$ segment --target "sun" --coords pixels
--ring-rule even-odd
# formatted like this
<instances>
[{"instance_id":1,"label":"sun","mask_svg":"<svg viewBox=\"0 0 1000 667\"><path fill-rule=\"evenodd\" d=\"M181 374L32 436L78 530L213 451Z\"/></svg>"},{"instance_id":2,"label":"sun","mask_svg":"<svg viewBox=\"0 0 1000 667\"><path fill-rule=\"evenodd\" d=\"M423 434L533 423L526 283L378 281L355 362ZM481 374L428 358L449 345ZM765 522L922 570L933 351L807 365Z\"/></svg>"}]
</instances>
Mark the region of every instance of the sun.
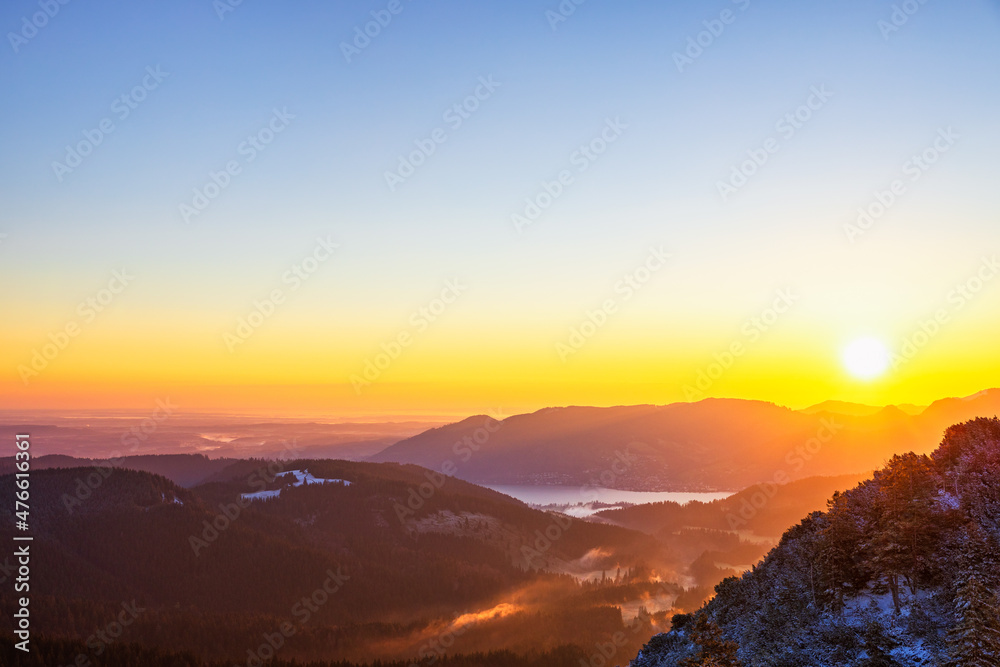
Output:
<instances>
[{"instance_id":1,"label":"sun","mask_svg":"<svg viewBox=\"0 0 1000 667\"><path fill-rule=\"evenodd\" d=\"M890 352L883 342L873 337L859 338L851 343L843 350L843 362L848 372L854 377L864 380L870 380L880 377L888 370L890 363Z\"/></svg>"}]
</instances>

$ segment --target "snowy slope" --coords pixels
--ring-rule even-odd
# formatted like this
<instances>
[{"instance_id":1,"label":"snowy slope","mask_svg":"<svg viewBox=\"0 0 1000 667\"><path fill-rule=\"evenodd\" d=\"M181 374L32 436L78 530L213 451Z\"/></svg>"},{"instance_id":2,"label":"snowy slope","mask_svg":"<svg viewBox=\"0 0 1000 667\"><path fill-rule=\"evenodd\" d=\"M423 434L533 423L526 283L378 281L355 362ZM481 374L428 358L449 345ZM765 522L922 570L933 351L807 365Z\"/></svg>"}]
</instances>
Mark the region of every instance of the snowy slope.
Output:
<instances>
[{"instance_id":1,"label":"snowy slope","mask_svg":"<svg viewBox=\"0 0 1000 667\"><path fill-rule=\"evenodd\" d=\"M344 486L350 486L352 482L342 479L325 479L317 478L307 471L299 470L292 470L276 474L275 479L284 479L290 476L294 476L295 480L287 486L297 487L305 485L322 484L340 484ZM276 489L241 494L244 499L253 500L264 500L280 496L282 489L288 487L284 487Z\"/></svg>"}]
</instances>

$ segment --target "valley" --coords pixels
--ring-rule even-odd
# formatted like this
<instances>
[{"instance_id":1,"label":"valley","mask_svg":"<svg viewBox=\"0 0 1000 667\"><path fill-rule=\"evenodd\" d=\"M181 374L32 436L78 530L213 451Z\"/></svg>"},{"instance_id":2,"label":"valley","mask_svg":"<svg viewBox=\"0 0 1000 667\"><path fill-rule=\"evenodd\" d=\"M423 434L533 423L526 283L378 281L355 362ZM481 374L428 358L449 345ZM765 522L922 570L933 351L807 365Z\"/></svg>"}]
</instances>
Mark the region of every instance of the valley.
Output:
<instances>
[{"instance_id":1,"label":"valley","mask_svg":"<svg viewBox=\"0 0 1000 667\"><path fill-rule=\"evenodd\" d=\"M629 661L655 635L677 630L677 618L694 613L722 587L771 558L787 530L870 477L870 472L799 477L794 457L822 458L808 446L777 459L770 457L785 444L758 450L754 461L778 462L773 470L759 462L749 464L760 476L738 491L641 491L627 488L644 467L634 440L615 435L608 445L577 448L578 457L561 465L576 466L583 484L477 484L464 480L515 445L512 433L524 439L517 453L556 451L570 438L562 411L570 410L576 442L594 441L641 424L660 423L658 442L695 438L695 429L711 417L719 434L739 428L749 418L789 412L766 403L708 401L704 404L612 409L569 408L507 418L475 417L405 438L368 459L414 450L445 455L443 470L407 463L296 457L294 448L279 449L279 458L209 458L202 454L147 454L108 459L44 455L35 461L33 493L41 506L33 563L37 630L46 641L78 642L117 605L132 603L143 609L121 640L169 655L185 651L207 662L239 659L247 665L271 652L276 660L331 660L360 665L373 660L462 665L463 656L493 655L498 664L522 665L543 654L556 663L570 654L587 660L612 646L616 660ZM845 424L822 448L849 450L851 439L872 438L862 427L884 412L838 405L815 411L819 419ZM735 479L718 458L699 461L674 447L670 467L699 465L716 479ZM937 410L983 409L982 396ZM492 468L494 476L518 476L517 467ZM234 431L200 422L198 433ZM256 427L257 432L281 435L278 424ZM0 494L14 482L10 473L0 476ZM11 471L12 460L0 460L0 471ZM194 618L205 633L191 632ZM179 437L164 428L159 437ZM4 592L0 605L14 602ZM796 412L790 419L812 419Z\"/></svg>"}]
</instances>

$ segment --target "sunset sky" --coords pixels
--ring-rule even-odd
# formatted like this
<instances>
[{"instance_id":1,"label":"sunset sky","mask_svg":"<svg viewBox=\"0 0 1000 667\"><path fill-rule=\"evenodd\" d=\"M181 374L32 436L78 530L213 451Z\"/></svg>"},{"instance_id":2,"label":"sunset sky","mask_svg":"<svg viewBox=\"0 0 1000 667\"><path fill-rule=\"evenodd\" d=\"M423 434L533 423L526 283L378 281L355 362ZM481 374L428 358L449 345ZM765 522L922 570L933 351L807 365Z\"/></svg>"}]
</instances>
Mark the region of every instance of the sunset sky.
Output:
<instances>
[{"instance_id":1,"label":"sunset sky","mask_svg":"<svg viewBox=\"0 0 1000 667\"><path fill-rule=\"evenodd\" d=\"M996 156L1000 155L1000 3L983 0L933 0L897 17L889 0L654 2L585 2L563 17L556 1L243 3L184 0L168 3L67 3L38 30L24 29L38 3L6 3L0 13L6 44L0 52L0 310L0 408L142 408L167 395L185 408L339 415L521 411L550 405L663 403L709 396L757 398L800 407L832 398L870 403L922 403L1000 385L1000 191ZM875 378L849 373L843 354L854 341L872 338L898 356ZM357 29L381 18L375 36L354 44ZM399 160L426 146L411 176ZM879 211L866 230L856 226L860 208ZM530 224L514 224L532 215L526 199L547 205ZM258 308L268 314L257 327L239 325ZM84 157L66 156L82 142Z\"/></svg>"}]
</instances>

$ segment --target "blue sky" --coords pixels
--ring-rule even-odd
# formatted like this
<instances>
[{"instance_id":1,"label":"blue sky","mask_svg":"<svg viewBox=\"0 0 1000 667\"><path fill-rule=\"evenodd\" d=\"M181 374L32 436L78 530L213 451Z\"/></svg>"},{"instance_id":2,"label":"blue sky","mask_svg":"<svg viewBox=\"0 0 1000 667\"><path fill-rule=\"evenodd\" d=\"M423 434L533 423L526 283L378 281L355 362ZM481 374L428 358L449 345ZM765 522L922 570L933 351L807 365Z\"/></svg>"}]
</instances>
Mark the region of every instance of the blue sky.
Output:
<instances>
[{"instance_id":1,"label":"blue sky","mask_svg":"<svg viewBox=\"0 0 1000 667\"><path fill-rule=\"evenodd\" d=\"M559 2L440 2L400 0L401 12L348 64L341 47L389 1L272 3L246 0L220 18L212 1L87 3L71 0L15 53L9 34L1 51L0 164L1 300L23 317L17 338L29 346L119 263L139 267L143 285L128 308L140 318L198 318L215 334L322 234L334 233L345 252L302 298L299 323L318 318L377 341L448 276L462 276L478 288L454 334L538 331L545 347L653 244L665 244L677 257L676 274L632 310L633 328L664 327L666 335L702 339L721 340L778 287L794 283L813 296L816 312L852 322L843 335L874 327L889 337L936 300L951 280L967 274L984 248L997 247L999 123L1000 5L982 0L929 0L885 39L879 27L900 3L864 0L652 3L587 0L554 29L547 15ZM961 138L857 247L846 241L842 227L947 126ZM608 119L620 119L628 128L530 228L516 234L509 218L565 167L578 147L598 135ZM834 94L727 203L720 199L716 184L771 136L778 120L804 103L817 85ZM482 76L501 84L395 193L388 190L384 174L443 122L442 113L474 92ZM243 170L204 212L186 224L177 208L234 158ZM104 118L112 118L116 129L60 183L51 165ZM277 107L295 117L254 162L243 165L239 145L266 125ZM114 100L141 82L148 66L170 74L122 121L111 111ZM725 10L736 18L680 73L673 57ZM17 32L40 4L17 1L0 9L3 32Z\"/></svg>"}]
</instances>

